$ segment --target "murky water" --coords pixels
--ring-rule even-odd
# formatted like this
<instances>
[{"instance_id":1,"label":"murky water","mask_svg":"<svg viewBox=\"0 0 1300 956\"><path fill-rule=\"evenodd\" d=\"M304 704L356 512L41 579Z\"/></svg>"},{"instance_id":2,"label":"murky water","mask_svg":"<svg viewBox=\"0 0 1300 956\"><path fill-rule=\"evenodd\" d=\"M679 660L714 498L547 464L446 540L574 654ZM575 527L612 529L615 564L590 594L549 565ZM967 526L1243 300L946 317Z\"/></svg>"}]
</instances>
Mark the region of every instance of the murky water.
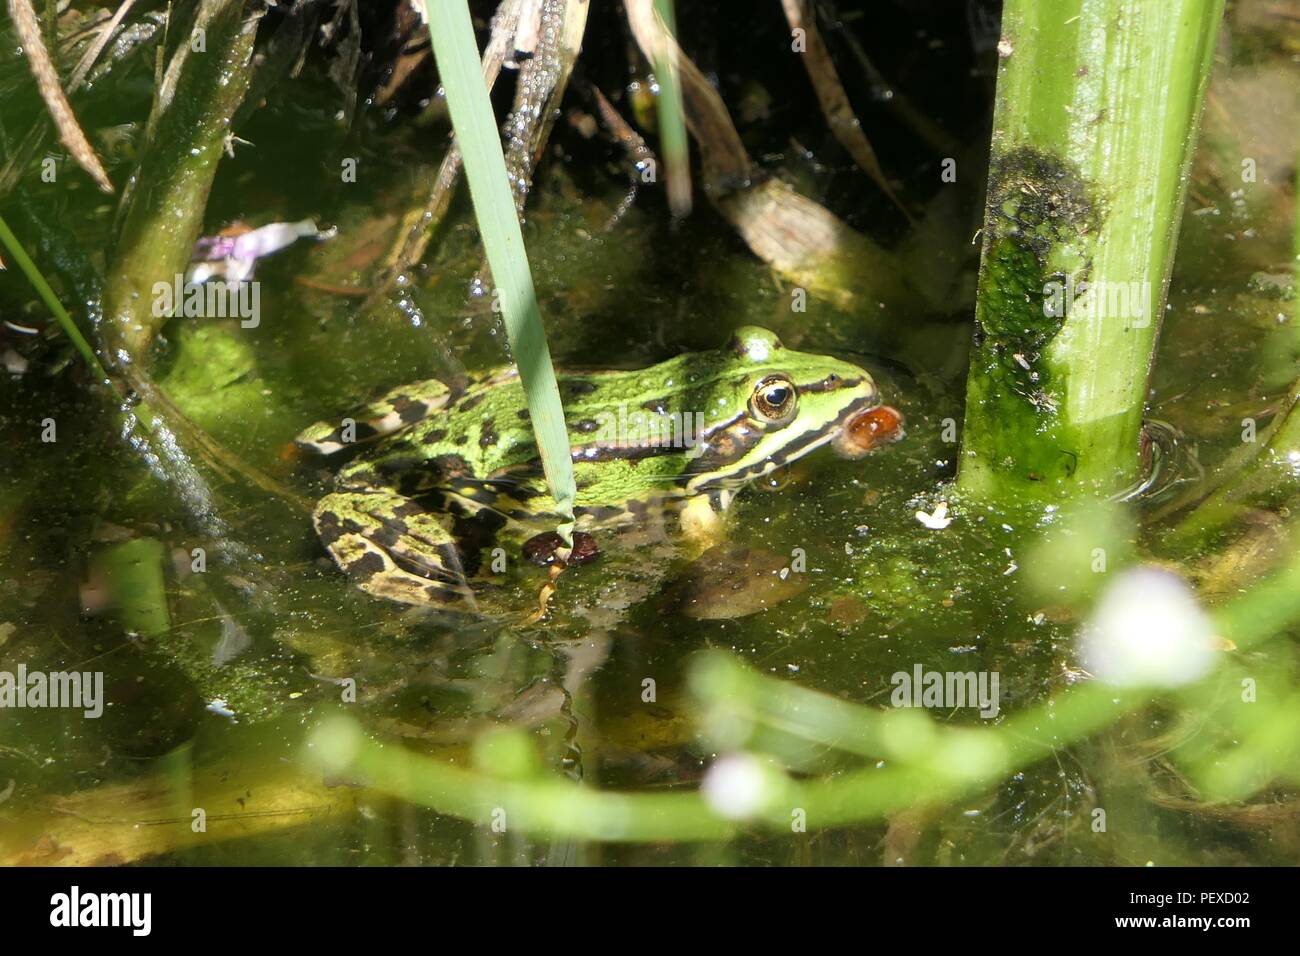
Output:
<instances>
[{"instance_id":1,"label":"murky water","mask_svg":"<svg viewBox=\"0 0 1300 956\"><path fill-rule=\"evenodd\" d=\"M337 95L311 63L302 83L270 95L219 172L206 223L313 219L337 227L335 239L300 243L260 265L261 323L174 319L160 344L156 378L186 416L243 464L233 469L198 468L206 487L186 489L152 471L120 436L113 412L51 328L38 345L11 329L0 340L16 357L0 388L0 669L102 671L107 707L97 720L66 709L7 709L0 724L0 861L363 864L662 863L1293 863L1295 815L1243 816L1173 806L1163 764L1137 755L1173 718L1167 710L1143 711L971 795L864 823L716 842L607 843L538 838L414 806L315 767L305 752L321 719L346 713L375 737L455 766L472 765L475 742L504 725L525 730L542 771L599 788L667 793L698 787L717 753L702 741L687 676L698 652L721 648L760 672L866 706L887 706L899 670L998 672L1002 714L1021 712L1079 680L1073 640L1092 585L1050 590L1033 577L1046 528L1041 511L995 512L961 502L945 487L956 471L970 308L918 310L916 324L886 344L861 339L855 317L820 305L793 314L788 292L703 203L688 221L671 224L659 196L644 194L612 231L602 229L627 189L610 151L559 127L530 202L525 234L555 360L570 367L636 368L691 349L715 348L740 324L763 324L798 349L843 353L869 366L909 424L906 442L858 463L819 453L740 497L728 524L729 548L698 558L658 526L610 536L599 562L564 573L544 621L526 623L546 575L516 558L491 587L482 619L420 613L364 597L325 559L307 517L329 474L290 447L297 431L405 380L483 371L503 362L505 337L488 299L468 294L482 265L462 194L423 268L370 315L338 288L364 283L440 160L444 136L371 109L350 133L332 122ZM1218 67L1192 183L1150 412L1175 426L1211 474L1238 443L1242 418L1267 416L1295 372L1291 306L1252 276L1286 275L1293 223L1284 128L1295 116L1293 62L1247 34ZM863 180L816 129L815 108L798 121L764 72L738 79L736 55L714 50L726 93L775 116L752 124L753 151L868 233L877 214L892 244L909 237ZM922 149L884 122L879 151L928 210L926 222L952 246L977 218L981 176L965 176L949 196L935 192ZM109 232L111 213L83 188L68 198L28 194L22 202L43 219L62 221L90 249ZM835 778L863 764L834 748L767 741L795 778ZM932 108L976 157L985 148L965 98L989 105L978 67L960 103ZM1162 553L1160 520L1131 508L1115 539L1190 565L1197 555ZM43 328L47 316L12 269L2 279L4 319ZM1261 174L1247 193L1229 181L1238 142L1253 135ZM937 38L977 66L992 54L952 27ZM924 111L943 92L888 60ZM917 520L948 501L960 519L940 530ZM936 714L945 723L980 725L972 710ZM359 157L357 183L338 181L345 157ZM1103 803L1113 824L1101 840L1092 811ZM2 210L17 230L29 222L14 203ZM195 520L194 501L210 500L212 520ZM774 585L768 570L801 565Z\"/></svg>"}]
</instances>

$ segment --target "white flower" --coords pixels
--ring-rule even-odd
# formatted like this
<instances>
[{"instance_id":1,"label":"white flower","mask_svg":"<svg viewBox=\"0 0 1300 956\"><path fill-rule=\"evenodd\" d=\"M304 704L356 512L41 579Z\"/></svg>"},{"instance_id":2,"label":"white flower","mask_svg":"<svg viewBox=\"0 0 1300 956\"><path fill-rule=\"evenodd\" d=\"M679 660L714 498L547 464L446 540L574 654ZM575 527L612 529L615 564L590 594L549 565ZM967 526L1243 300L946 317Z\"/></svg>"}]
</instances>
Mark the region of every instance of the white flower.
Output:
<instances>
[{"instance_id":1,"label":"white flower","mask_svg":"<svg viewBox=\"0 0 1300 956\"><path fill-rule=\"evenodd\" d=\"M1080 652L1086 666L1096 677L1114 685L1175 687L1195 681L1210 669L1213 661L1214 631L1211 620L1197 602L1191 587L1177 574L1152 567L1138 567L1122 572L1103 593L1080 637Z\"/></svg>"},{"instance_id":2,"label":"white flower","mask_svg":"<svg viewBox=\"0 0 1300 956\"><path fill-rule=\"evenodd\" d=\"M756 756L745 753L723 755L710 766L701 784L701 792L706 802L718 814L728 819L738 820L753 817L768 803L772 795L768 772Z\"/></svg>"}]
</instances>

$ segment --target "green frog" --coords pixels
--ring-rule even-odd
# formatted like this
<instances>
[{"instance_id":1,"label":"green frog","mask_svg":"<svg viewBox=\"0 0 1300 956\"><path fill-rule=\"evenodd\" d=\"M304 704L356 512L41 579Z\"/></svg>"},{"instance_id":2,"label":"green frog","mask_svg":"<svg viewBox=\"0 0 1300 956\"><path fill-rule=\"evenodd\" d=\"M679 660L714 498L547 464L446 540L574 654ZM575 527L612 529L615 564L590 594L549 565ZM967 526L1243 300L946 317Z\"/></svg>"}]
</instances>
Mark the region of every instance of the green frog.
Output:
<instances>
[{"instance_id":1,"label":"green frog","mask_svg":"<svg viewBox=\"0 0 1300 956\"><path fill-rule=\"evenodd\" d=\"M829 443L846 457L858 457L876 444L901 437L901 418L881 402L873 377L853 363L785 348L774 333L746 326L721 350L684 354L644 370L568 372L557 375L567 423L577 494L574 511L579 531L614 527L674 511L697 515L690 527L708 527L743 486ZM527 534L556 527L559 520L543 474L522 386L515 369L495 371L460 389L433 379L400 387L338 422L321 422L298 435L298 445L326 456L365 446L338 471L334 490L319 501L312 517L327 552L358 587L372 595L414 605L474 603L457 539L464 522Z\"/></svg>"}]
</instances>

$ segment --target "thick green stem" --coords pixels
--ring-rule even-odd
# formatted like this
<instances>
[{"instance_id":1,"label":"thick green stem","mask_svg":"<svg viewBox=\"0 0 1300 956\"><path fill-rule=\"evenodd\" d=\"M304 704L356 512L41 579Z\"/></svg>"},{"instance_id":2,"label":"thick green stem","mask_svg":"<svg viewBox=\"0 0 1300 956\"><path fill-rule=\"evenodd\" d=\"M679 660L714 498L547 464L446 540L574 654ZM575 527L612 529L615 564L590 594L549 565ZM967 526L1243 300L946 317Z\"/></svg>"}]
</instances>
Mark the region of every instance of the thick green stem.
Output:
<instances>
[{"instance_id":1,"label":"thick green stem","mask_svg":"<svg viewBox=\"0 0 1300 956\"><path fill-rule=\"evenodd\" d=\"M242 0L203 0L190 35L173 55L148 127L145 153L133 184L117 250L105 290L103 340L114 360L145 361L147 347L167 317L154 314L155 283L172 284L176 275L184 273L202 225L207 198L230 133L230 121L247 92L251 72L248 67L255 39L257 18L244 19Z\"/></svg>"},{"instance_id":2,"label":"thick green stem","mask_svg":"<svg viewBox=\"0 0 1300 956\"><path fill-rule=\"evenodd\" d=\"M1134 480L1146 388L1172 263L1188 170L1224 0L1008 0L1004 12L992 154L977 305L978 341L972 356L960 484L976 494L1057 497L1080 493L1110 493Z\"/></svg>"}]
</instances>

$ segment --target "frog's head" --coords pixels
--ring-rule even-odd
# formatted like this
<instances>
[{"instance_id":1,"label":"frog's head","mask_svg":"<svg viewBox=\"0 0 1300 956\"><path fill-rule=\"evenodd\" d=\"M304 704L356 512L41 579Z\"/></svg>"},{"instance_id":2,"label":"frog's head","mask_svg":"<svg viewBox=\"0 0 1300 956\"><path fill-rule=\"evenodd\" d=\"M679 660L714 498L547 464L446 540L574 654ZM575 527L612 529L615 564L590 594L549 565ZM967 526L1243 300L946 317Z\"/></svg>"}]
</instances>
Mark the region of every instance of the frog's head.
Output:
<instances>
[{"instance_id":1,"label":"frog's head","mask_svg":"<svg viewBox=\"0 0 1300 956\"><path fill-rule=\"evenodd\" d=\"M900 438L902 421L897 412L881 404L878 388L871 375L859 366L835 358L787 349L771 331L751 326L737 330L726 351L726 373L718 383L716 403L729 411L707 428L691 470L693 490L739 485L768 473L830 443L842 457L859 457L874 447Z\"/></svg>"}]
</instances>

